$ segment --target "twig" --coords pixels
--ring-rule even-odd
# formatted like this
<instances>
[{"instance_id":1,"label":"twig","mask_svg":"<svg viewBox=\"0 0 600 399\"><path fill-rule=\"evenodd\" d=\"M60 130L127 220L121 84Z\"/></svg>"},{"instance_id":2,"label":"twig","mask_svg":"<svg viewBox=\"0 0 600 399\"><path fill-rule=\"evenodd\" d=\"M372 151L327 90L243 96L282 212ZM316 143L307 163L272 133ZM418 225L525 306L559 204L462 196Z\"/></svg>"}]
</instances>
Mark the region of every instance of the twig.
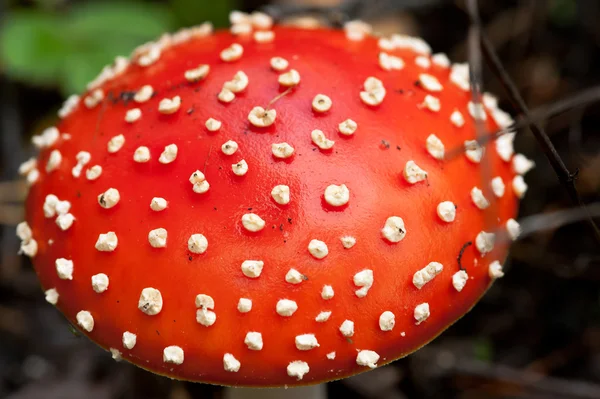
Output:
<instances>
[{"instance_id":1,"label":"twig","mask_svg":"<svg viewBox=\"0 0 600 399\"><path fill-rule=\"evenodd\" d=\"M529 126L531 130L563 186L573 202L584 209L586 208L576 188L575 183L577 172L573 173L569 171L549 138L542 127L534 122L530 122ZM481 44L485 58L495 74L499 77L502 84L508 95L510 100L520 113L530 120L530 114L528 108L516 87L503 66L485 33L481 31ZM590 215L587 219L590 227L594 233L598 242L600 243L600 230L591 217Z\"/></svg>"},{"instance_id":2,"label":"twig","mask_svg":"<svg viewBox=\"0 0 600 399\"><path fill-rule=\"evenodd\" d=\"M468 53L472 103L474 104L476 111L476 116L479 116L479 112L482 102L482 89L483 85L482 60L480 47L481 25L478 8L478 0L467 0L467 7L471 20L471 24L468 35ZM491 179L492 171L487 152L485 152L480 163L481 167L481 186L484 192L485 197L495 201L495 196L490 195L491 187L487 184ZM486 135L486 131L484 122L481 118L475 117L476 136L478 141L483 140ZM488 228L494 224L496 217L489 212L484 213L486 227ZM489 209L496 209L494 206Z\"/></svg>"}]
</instances>

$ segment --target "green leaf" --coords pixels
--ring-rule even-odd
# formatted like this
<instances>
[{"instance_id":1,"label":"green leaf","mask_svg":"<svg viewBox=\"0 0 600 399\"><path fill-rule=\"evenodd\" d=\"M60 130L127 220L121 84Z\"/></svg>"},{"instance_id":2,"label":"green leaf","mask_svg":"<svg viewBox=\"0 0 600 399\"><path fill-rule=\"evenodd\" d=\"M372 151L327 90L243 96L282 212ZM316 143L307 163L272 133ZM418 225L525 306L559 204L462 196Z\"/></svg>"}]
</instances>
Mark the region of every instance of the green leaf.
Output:
<instances>
[{"instance_id":1,"label":"green leaf","mask_svg":"<svg viewBox=\"0 0 600 399\"><path fill-rule=\"evenodd\" d=\"M230 11L237 8L238 0L171 0L170 2L174 13L177 17L179 22L184 26L196 25L208 21L212 22L215 27L224 27L228 25L228 18Z\"/></svg>"},{"instance_id":2,"label":"green leaf","mask_svg":"<svg viewBox=\"0 0 600 399\"><path fill-rule=\"evenodd\" d=\"M27 11L13 12L5 25L0 31L0 59L9 75L28 82L60 85L64 94L83 91L87 83L97 75L105 65L112 63L117 55L127 55L137 46L150 40L156 39L165 32L173 30L174 26L172 13L165 7L153 4L124 1L109 2L74 5L66 15L49 14L38 11Z\"/></svg>"},{"instance_id":3,"label":"green leaf","mask_svg":"<svg viewBox=\"0 0 600 399\"><path fill-rule=\"evenodd\" d=\"M68 42L63 35L61 20L56 16L25 11L13 12L7 22L0 30L0 59L7 73L20 79L44 84L51 83L59 76L64 57L70 52Z\"/></svg>"},{"instance_id":4,"label":"green leaf","mask_svg":"<svg viewBox=\"0 0 600 399\"><path fill-rule=\"evenodd\" d=\"M174 29L172 15L167 8L153 4L124 1L96 2L84 4L74 7L69 14L69 23L67 28L73 35L74 41L80 38L87 39L94 39L108 49L118 44L118 39L135 40L139 45L141 40L145 41L155 39L163 33Z\"/></svg>"},{"instance_id":5,"label":"green leaf","mask_svg":"<svg viewBox=\"0 0 600 399\"><path fill-rule=\"evenodd\" d=\"M487 338L481 338L473 342L473 347L474 355L476 359L481 361L488 362L492 361L493 357L494 350L492 344Z\"/></svg>"}]
</instances>

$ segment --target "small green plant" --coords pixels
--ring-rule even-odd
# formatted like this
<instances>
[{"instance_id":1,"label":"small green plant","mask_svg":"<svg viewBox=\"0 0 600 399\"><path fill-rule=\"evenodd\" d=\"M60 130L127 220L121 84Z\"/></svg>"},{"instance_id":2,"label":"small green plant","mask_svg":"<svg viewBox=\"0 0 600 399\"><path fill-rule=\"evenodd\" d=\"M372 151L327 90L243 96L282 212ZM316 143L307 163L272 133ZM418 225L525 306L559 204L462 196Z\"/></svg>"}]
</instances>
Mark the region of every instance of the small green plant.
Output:
<instances>
[{"instance_id":1,"label":"small green plant","mask_svg":"<svg viewBox=\"0 0 600 399\"><path fill-rule=\"evenodd\" d=\"M58 87L64 95L83 91L87 83L97 75L104 65L112 62L116 56L129 54L136 46L182 26L196 24L210 19L218 27L226 24L228 12L232 9L232 1L217 1L171 0L170 4L160 4L137 1L118 1L75 4L64 10L55 5L49 9L36 8L15 10L9 12L4 24L0 29L0 69L10 77L33 84Z\"/></svg>"}]
</instances>

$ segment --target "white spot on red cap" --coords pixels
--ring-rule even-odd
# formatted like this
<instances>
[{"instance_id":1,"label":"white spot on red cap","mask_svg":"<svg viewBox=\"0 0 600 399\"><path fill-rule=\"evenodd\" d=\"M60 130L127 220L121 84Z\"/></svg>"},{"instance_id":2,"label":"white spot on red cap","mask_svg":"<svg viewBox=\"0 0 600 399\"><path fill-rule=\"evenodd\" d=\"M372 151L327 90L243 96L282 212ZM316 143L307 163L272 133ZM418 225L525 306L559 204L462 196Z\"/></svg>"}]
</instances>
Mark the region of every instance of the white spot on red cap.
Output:
<instances>
[{"instance_id":1,"label":"white spot on red cap","mask_svg":"<svg viewBox=\"0 0 600 399\"><path fill-rule=\"evenodd\" d=\"M58 291L54 288L52 288L45 291L45 300L49 303L53 305L56 305L58 301L59 297Z\"/></svg>"},{"instance_id":2,"label":"white spot on red cap","mask_svg":"<svg viewBox=\"0 0 600 399\"><path fill-rule=\"evenodd\" d=\"M109 252L114 251L118 244L118 238L114 232L109 232L104 234L100 234L96 243L95 247L98 251Z\"/></svg>"},{"instance_id":3,"label":"white spot on red cap","mask_svg":"<svg viewBox=\"0 0 600 399\"><path fill-rule=\"evenodd\" d=\"M515 193L518 198L523 198L525 194L528 189L528 185L525 182L523 177L524 176L518 175L513 178L512 183L513 192Z\"/></svg>"},{"instance_id":4,"label":"white spot on red cap","mask_svg":"<svg viewBox=\"0 0 600 399\"><path fill-rule=\"evenodd\" d=\"M365 269L360 272L356 273L353 278L354 283L359 289L355 291L355 295L360 298L365 297L372 286L374 281L373 275L373 271L369 269Z\"/></svg>"},{"instance_id":5,"label":"white spot on red cap","mask_svg":"<svg viewBox=\"0 0 600 399\"><path fill-rule=\"evenodd\" d=\"M430 315L430 308L428 303L424 303L417 305L414 310L414 316L417 325L420 324L427 319Z\"/></svg>"},{"instance_id":6,"label":"white spot on red cap","mask_svg":"<svg viewBox=\"0 0 600 399\"><path fill-rule=\"evenodd\" d=\"M386 90L383 85L382 81L374 77L368 77L364 83L364 91L360 91L360 97L363 103L371 106L375 106L381 104L386 94Z\"/></svg>"},{"instance_id":7,"label":"white spot on red cap","mask_svg":"<svg viewBox=\"0 0 600 399\"><path fill-rule=\"evenodd\" d=\"M252 300L247 298L240 298L238 302L237 308L240 313L247 313L251 311L252 307Z\"/></svg>"},{"instance_id":8,"label":"white spot on red cap","mask_svg":"<svg viewBox=\"0 0 600 399\"><path fill-rule=\"evenodd\" d=\"M494 177L491 181L491 187L493 192L495 196L499 198L503 197L503 196L505 192L505 185L501 177L497 176L498 177Z\"/></svg>"},{"instance_id":9,"label":"white spot on red cap","mask_svg":"<svg viewBox=\"0 0 600 399\"><path fill-rule=\"evenodd\" d=\"M109 209L117 205L120 200L120 194L118 190L113 188L109 188L102 194L98 195L97 199L100 206L106 209Z\"/></svg>"},{"instance_id":10,"label":"white spot on red cap","mask_svg":"<svg viewBox=\"0 0 600 399\"><path fill-rule=\"evenodd\" d=\"M161 312L163 305L163 300L160 290L150 287L142 289L138 304L138 309L147 315L153 316L158 314Z\"/></svg>"},{"instance_id":11,"label":"white spot on red cap","mask_svg":"<svg viewBox=\"0 0 600 399\"><path fill-rule=\"evenodd\" d=\"M296 302L292 300L286 299L282 299L277 302L276 307L276 311L280 316L289 317L293 315L296 311L298 308L298 306Z\"/></svg>"},{"instance_id":12,"label":"white spot on red cap","mask_svg":"<svg viewBox=\"0 0 600 399\"><path fill-rule=\"evenodd\" d=\"M271 194L271 195L275 202L281 205L285 205L289 203L290 201L290 190L289 186L285 185L277 185L272 189Z\"/></svg>"},{"instance_id":13,"label":"white spot on red cap","mask_svg":"<svg viewBox=\"0 0 600 399\"><path fill-rule=\"evenodd\" d=\"M469 68L467 63L458 63L452 65L450 76L450 81L462 90L465 91L470 91Z\"/></svg>"},{"instance_id":14,"label":"white spot on red cap","mask_svg":"<svg viewBox=\"0 0 600 399\"><path fill-rule=\"evenodd\" d=\"M521 233L521 229L520 225L515 219L511 218L507 220L506 224L506 228L509 238L514 241L519 237Z\"/></svg>"},{"instance_id":15,"label":"white spot on red cap","mask_svg":"<svg viewBox=\"0 0 600 399\"><path fill-rule=\"evenodd\" d=\"M535 167L535 162L529 159L522 154L515 154L512 159L512 168L514 172L520 175L524 175L528 172Z\"/></svg>"},{"instance_id":16,"label":"white spot on red cap","mask_svg":"<svg viewBox=\"0 0 600 399\"><path fill-rule=\"evenodd\" d=\"M148 147L144 146L139 146L135 151L133 157L134 161L140 163L144 163L149 161L150 159L150 152Z\"/></svg>"},{"instance_id":17,"label":"white spot on red cap","mask_svg":"<svg viewBox=\"0 0 600 399\"><path fill-rule=\"evenodd\" d=\"M86 178L91 181L98 179L102 173L103 169L100 165L94 165L86 170L85 175L86 173Z\"/></svg>"},{"instance_id":18,"label":"white spot on red cap","mask_svg":"<svg viewBox=\"0 0 600 399\"><path fill-rule=\"evenodd\" d=\"M192 234L188 241L188 249L191 253L200 254L206 252L208 246L208 242L206 238L203 234Z\"/></svg>"},{"instance_id":19,"label":"white spot on red cap","mask_svg":"<svg viewBox=\"0 0 600 399\"><path fill-rule=\"evenodd\" d=\"M248 119L251 124L257 127L267 127L273 124L276 118L277 112L273 109L266 110L262 107L256 106L249 112Z\"/></svg>"},{"instance_id":20,"label":"white spot on red cap","mask_svg":"<svg viewBox=\"0 0 600 399\"><path fill-rule=\"evenodd\" d=\"M107 145L107 149L109 153L115 153L119 151L121 149L125 142L125 137L121 134L116 136L115 136L110 139Z\"/></svg>"},{"instance_id":21,"label":"white spot on red cap","mask_svg":"<svg viewBox=\"0 0 600 399\"><path fill-rule=\"evenodd\" d=\"M234 164L232 164L232 170L235 175L239 176L243 176L247 173L249 168L247 163L246 161L242 159L242 160Z\"/></svg>"},{"instance_id":22,"label":"white spot on red cap","mask_svg":"<svg viewBox=\"0 0 600 399\"><path fill-rule=\"evenodd\" d=\"M264 266L264 262L259 260L245 260L241 266L242 273L246 276L252 278L258 278L261 274Z\"/></svg>"},{"instance_id":23,"label":"white spot on red cap","mask_svg":"<svg viewBox=\"0 0 600 399\"><path fill-rule=\"evenodd\" d=\"M268 43L273 41L275 37L275 33L272 31L256 31L253 36L255 41L259 43Z\"/></svg>"},{"instance_id":24,"label":"white spot on red cap","mask_svg":"<svg viewBox=\"0 0 600 399\"><path fill-rule=\"evenodd\" d=\"M510 132L502 135L498 137L495 141L495 145L496 151L499 156L502 160L506 162L510 162L513 156L514 152L514 144L513 146L515 134L514 132Z\"/></svg>"},{"instance_id":25,"label":"white spot on red cap","mask_svg":"<svg viewBox=\"0 0 600 399\"><path fill-rule=\"evenodd\" d=\"M430 262L427 266L422 269L417 271L413 276L413 283L416 288L420 289L434 278L440 273L441 273L443 269L443 265L438 262Z\"/></svg>"},{"instance_id":26,"label":"white spot on red cap","mask_svg":"<svg viewBox=\"0 0 600 399\"><path fill-rule=\"evenodd\" d=\"M241 219L243 227L247 230L251 232L256 232L260 231L264 228L266 223L261 217L254 213L248 213L243 215Z\"/></svg>"},{"instance_id":27,"label":"white spot on red cap","mask_svg":"<svg viewBox=\"0 0 600 399\"><path fill-rule=\"evenodd\" d=\"M344 23L344 29L347 39L353 41L360 41L364 39L368 35L372 32L372 26L364 21L358 20L352 20Z\"/></svg>"},{"instance_id":28,"label":"white spot on red cap","mask_svg":"<svg viewBox=\"0 0 600 399\"><path fill-rule=\"evenodd\" d=\"M284 159L291 157L294 153L295 150L292 146L285 142L281 143L273 143L271 147L272 154L277 158Z\"/></svg>"},{"instance_id":29,"label":"white spot on red cap","mask_svg":"<svg viewBox=\"0 0 600 399\"><path fill-rule=\"evenodd\" d=\"M280 75L279 76L278 81L280 85L287 87L291 87L295 86L299 84L301 79L300 74L295 69L291 69L291 70L287 72Z\"/></svg>"},{"instance_id":30,"label":"white spot on red cap","mask_svg":"<svg viewBox=\"0 0 600 399\"><path fill-rule=\"evenodd\" d=\"M378 56L379 66L383 69L387 71L395 70L399 70L404 69L405 63L400 57L394 56L382 51Z\"/></svg>"},{"instance_id":31,"label":"white spot on red cap","mask_svg":"<svg viewBox=\"0 0 600 399\"><path fill-rule=\"evenodd\" d=\"M263 346L263 342L262 335L260 332L248 332L245 337L244 343L247 345L248 349L258 351L262 350Z\"/></svg>"},{"instance_id":32,"label":"white spot on red cap","mask_svg":"<svg viewBox=\"0 0 600 399\"><path fill-rule=\"evenodd\" d=\"M430 95L426 95L422 104L420 105L427 109L433 112L439 112L441 109L441 103L439 99L439 98Z\"/></svg>"},{"instance_id":33,"label":"white spot on red cap","mask_svg":"<svg viewBox=\"0 0 600 399\"><path fill-rule=\"evenodd\" d=\"M322 289L321 294L322 299L327 300L328 300L334 297L334 291L332 286L330 285L324 285Z\"/></svg>"},{"instance_id":34,"label":"white spot on red cap","mask_svg":"<svg viewBox=\"0 0 600 399\"><path fill-rule=\"evenodd\" d=\"M326 95L322 94L317 94L314 98L312 102L312 109L317 112L321 113L326 112L330 110L332 105L332 101L331 98Z\"/></svg>"},{"instance_id":35,"label":"white spot on red cap","mask_svg":"<svg viewBox=\"0 0 600 399\"><path fill-rule=\"evenodd\" d=\"M218 131L221 127L222 126L222 122L213 118L209 118L206 122L205 125L207 129L208 130L212 132Z\"/></svg>"},{"instance_id":36,"label":"white spot on red cap","mask_svg":"<svg viewBox=\"0 0 600 399\"><path fill-rule=\"evenodd\" d=\"M353 247L356 243L356 238L352 236L344 236L340 238L340 240L344 248L349 249Z\"/></svg>"},{"instance_id":37,"label":"white spot on red cap","mask_svg":"<svg viewBox=\"0 0 600 399\"><path fill-rule=\"evenodd\" d=\"M481 255L485 255L493 250L495 242L495 233L488 233L482 230L476 237L475 243L477 248Z\"/></svg>"},{"instance_id":38,"label":"white spot on red cap","mask_svg":"<svg viewBox=\"0 0 600 399\"><path fill-rule=\"evenodd\" d=\"M431 66L431 62L429 58L425 56L419 56L415 58L415 64L420 67L424 69L429 69Z\"/></svg>"},{"instance_id":39,"label":"white spot on red cap","mask_svg":"<svg viewBox=\"0 0 600 399\"><path fill-rule=\"evenodd\" d=\"M160 113L165 114L172 114L178 111L181 105L181 100L180 96L174 96L173 98L169 99L170 98L165 98L160 101L158 109Z\"/></svg>"},{"instance_id":40,"label":"white spot on red cap","mask_svg":"<svg viewBox=\"0 0 600 399\"><path fill-rule=\"evenodd\" d=\"M316 316L315 321L321 323L326 322L330 317L332 313L331 311L322 311Z\"/></svg>"},{"instance_id":41,"label":"white spot on red cap","mask_svg":"<svg viewBox=\"0 0 600 399\"><path fill-rule=\"evenodd\" d=\"M437 209L437 213L440 219L445 222L449 223L454 221L456 216L456 205L450 201L443 201L438 204Z\"/></svg>"},{"instance_id":42,"label":"white spot on red cap","mask_svg":"<svg viewBox=\"0 0 600 399\"><path fill-rule=\"evenodd\" d=\"M73 278L74 265L73 261L63 258L59 258L55 260L55 265L58 277L64 280L72 280Z\"/></svg>"},{"instance_id":43,"label":"white spot on red cap","mask_svg":"<svg viewBox=\"0 0 600 399\"><path fill-rule=\"evenodd\" d=\"M356 359L356 363L361 366L367 366L372 369L377 367L376 363L379 361L380 357L376 352L369 350L362 350L358 352Z\"/></svg>"},{"instance_id":44,"label":"white spot on red cap","mask_svg":"<svg viewBox=\"0 0 600 399\"><path fill-rule=\"evenodd\" d=\"M285 277L285 281L291 284L297 284L301 283L306 280L306 276L305 276L301 273L295 269L292 268L287 272Z\"/></svg>"},{"instance_id":45,"label":"white spot on red cap","mask_svg":"<svg viewBox=\"0 0 600 399\"><path fill-rule=\"evenodd\" d=\"M314 334L303 334L295 337L295 344L297 349L304 351L310 350L320 346Z\"/></svg>"},{"instance_id":46,"label":"white spot on red cap","mask_svg":"<svg viewBox=\"0 0 600 399\"><path fill-rule=\"evenodd\" d=\"M428 74L419 74L419 81L422 86L427 90L434 92L439 92L443 90L443 87L436 77L432 75Z\"/></svg>"},{"instance_id":47,"label":"white spot on red cap","mask_svg":"<svg viewBox=\"0 0 600 399\"><path fill-rule=\"evenodd\" d=\"M471 191L471 197L472 201L477 207L478 208L483 210L484 209L488 208L490 205L489 201L487 200L483 194L482 190L477 187L473 187Z\"/></svg>"},{"instance_id":48,"label":"white spot on red cap","mask_svg":"<svg viewBox=\"0 0 600 399\"><path fill-rule=\"evenodd\" d=\"M288 376L293 377L298 379L296 380L302 380L303 376L307 374L308 373L310 369L308 363L307 363L303 361L293 361L288 364L287 368L287 372Z\"/></svg>"},{"instance_id":49,"label":"white spot on red cap","mask_svg":"<svg viewBox=\"0 0 600 399\"><path fill-rule=\"evenodd\" d=\"M430 134L426 140L426 147L429 154L434 158L440 160L444 159L445 149L444 145L440 139L434 134Z\"/></svg>"},{"instance_id":50,"label":"white spot on red cap","mask_svg":"<svg viewBox=\"0 0 600 399\"><path fill-rule=\"evenodd\" d=\"M314 239L313 239L309 242L308 246L308 250L310 254L314 257L318 259L322 259L326 257L328 254L328 248L326 244L322 241Z\"/></svg>"},{"instance_id":51,"label":"white spot on red cap","mask_svg":"<svg viewBox=\"0 0 600 399\"><path fill-rule=\"evenodd\" d=\"M406 231L403 219L397 216L392 216L387 218L383 228L382 228L381 232L384 238L393 243L400 242L406 235Z\"/></svg>"},{"instance_id":52,"label":"white spot on red cap","mask_svg":"<svg viewBox=\"0 0 600 399\"><path fill-rule=\"evenodd\" d=\"M111 352L112 359L116 361L116 362L120 362L122 359L122 354L118 349L114 348L109 348L110 354Z\"/></svg>"},{"instance_id":53,"label":"white spot on red cap","mask_svg":"<svg viewBox=\"0 0 600 399\"><path fill-rule=\"evenodd\" d=\"M395 325L395 316L393 312L389 311L385 311L380 315L379 320L379 327L381 331L392 331Z\"/></svg>"},{"instance_id":54,"label":"white spot on red cap","mask_svg":"<svg viewBox=\"0 0 600 399\"><path fill-rule=\"evenodd\" d=\"M31 239L32 237L32 231L30 227L26 221L19 223L16 228L16 235L23 241L27 241Z\"/></svg>"},{"instance_id":55,"label":"white spot on red cap","mask_svg":"<svg viewBox=\"0 0 600 399\"><path fill-rule=\"evenodd\" d=\"M76 316L77 324L83 329L88 332L92 331L94 327L94 319L90 312L88 311L83 310L78 312Z\"/></svg>"},{"instance_id":56,"label":"white spot on red cap","mask_svg":"<svg viewBox=\"0 0 600 399\"><path fill-rule=\"evenodd\" d=\"M155 248L162 248L166 247L168 233L166 229L162 228L158 228L150 231L148 235L148 240L151 246Z\"/></svg>"},{"instance_id":57,"label":"white spot on red cap","mask_svg":"<svg viewBox=\"0 0 600 399\"><path fill-rule=\"evenodd\" d=\"M166 209L166 208L168 204L166 200L166 199L159 197L153 197L150 204L150 207L152 210L157 212Z\"/></svg>"},{"instance_id":58,"label":"white spot on red cap","mask_svg":"<svg viewBox=\"0 0 600 399\"><path fill-rule=\"evenodd\" d=\"M238 147L238 143L232 140L228 140L230 141L225 142L221 147L222 152L226 155L232 155L237 151Z\"/></svg>"},{"instance_id":59,"label":"white spot on red cap","mask_svg":"<svg viewBox=\"0 0 600 399\"><path fill-rule=\"evenodd\" d=\"M464 118L461 112L457 110L454 110L451 115L450 118L451 123L455 126L461 128L459 127L463 127L465 123Z\"/></svg>"},{"instance_id":60,"label":"white spot on red cap","mask_svg":"<svg viewBox=\"0 0 600 399\"><path fill-rule=\"evenodd\" d=\"M241 45L237 43L233 43L233 44L221 51L220 56L221 60L225 62L232 62L238 60L242 57L244 50L242 46Z\"/></svg>"},{"instance_id":61,"label":"white spot on red cap","mask_svg":"<svg viewBox=\"0 0 600 399\"><path fill-rule=\"evenodd\" d=\"M473 163L480 163L484 153L484 148L479 144L477 140L466 140L464 143L466 157Z\"/></svg>"},{"instance_id":62,"label":"white spot on red cap","mask_svg":"<svg viewBox=\"0 0 600 399\"><path fill-rule=\"evenodd\" d=\"M70 213L65 213L67 214L62 214L58 215L55 221L57 225L61 230L65 231L69 229L72 225L74 223L75 217Z\"/></svg>"},{"instance_id":63,"label":"white spot on red cap","mask_svg":"<svg viewBox=\"0 0 600 399\"><path fill-rule=\"evenodd\" d=\"M405 165L403 172L404 177L408 183L413 184L426 180L428 175L426 171L419 167L413 160L409 160Z\"/></svg>"},{"instance_id":64,"label":"white spot on red cap","mask_svg":"<svg viewBox=\"0 0 600 399\"><path fill-rule=\"evenodd\" d=\"M108 288L109 284L109 279L107 275L103 273L98 273L100 274L96 274L91 277L91 282L93 290L97 293L101 293L105 292Z\"/></svg>"},{"instance_id":65,"label":"white spot on red cap","mask_svg":"<svg viewBox=\"0 0 600 399\"><path fill-rule=\"evenodd\" d=\"M230 90L224 87L222 89L217 96L218 100L224 103L229 103L233 101L236 97L234 93Z\"/></svg>"},{"instance_id":66,"label":"white spot on red cap","mask_svg":"<svg viewBox=\"0 0 600 399\"><path fill-rule=\"evenodd\" d=\"M129 123L133 123L139 120L142 116L142 111L138 108L134 108L127 111L125 117L125 121Z\"/></svg>"},{"instance_id":67,"label":"white spot on red cap","mask_svg":"<svg viewBox=\"0 0 600 399\"><path fill-rule=\"evenodd\" d=\"M329 205L337 207L346 205L349 202L350 194L349 190L345 184L340 185L329 185L325 190L324 196L325 200Z\"/></svg>"},{"instance_id":68,"label":"white spot on red cap","mask_svg":"<svg viewBox=\"0 0 600 399\"><path fill-rule=\"evenodd\" d=\"M191 82L195 82L205 78L208 74L210 71L210 66L206 64L201 64L195 68L187 70L184 72L184 76L187 81Z\"/></svg>"},{"instance_id":69,"label":"white spot on red cap","mask_svg":"<svg viewBox=\"0 0 600 399\"><path fill-rule=\"evenodd\" d=\"M452 276L452 284L456 291L461 292L462 290L465 286L468 280L468 275L466 271L462 270L461 270L457 272Z\"/></svg>"},{"instance_id":70,"label":"white spot on red cap","mask_svg":"<svg viewBox=\"0 0 600 399\"><path fill-rule=\"evenodd\" d=\"M46 172L50 173L51 172L57 169L60 165L62 161L62 155L60 151L58 150L53 150L50 154L46 166Z\"/></svg>"},{"instance_id":71,"label":"white spot on red cap","mask_svg":"<svg viewBox=\"0 0 600 399\"><path fill-rule=\"evenodd\" d=\"M176 158L178 153L178 149L177 145L174 144L170 144L166 146L165 147L159 158L159 162L163 164L168 164L173 162Z\"/></svg>"},{"instance_id":72,"label":"white spot on red cap","mask_svg":"<svg viewBox=\"0 0 600 399\"><path fill-rule=\"evenodd\" d=\"M234 93L239 93L245 90L249 83L249 78L243 71L239 71L234 75L233 79L224 83L223 88L227 89Z\"/></svg>"},{"instance_id":73,"label":"white spot on red cap","mask_svg":"<svg viewBox=\"0 0 600 399\"><path fill-rule=\"evenodd\" d=\"M122 343L124 348L129 349L129 350L134 348L136 344L137 340L137 335L133 333L127 331L123 333L122 338Z\"/></svg>"},{"instance_id":74,"label":"white spot on red cap","mask_svg":"<svg viewBox=\"0 0 600 399\"><path fill-rule=\"evenodd\" d=\"M184 362L184 352L182 348L178 346L169 346L163 349L163 362L167 363L171 363L179 365Z\"/></svg>"},{"instance_id":75,"label":"white spot on red cap","mask_svg":"<svg viewBox=\"0 0 600 399\"><path fill-rule=\"evenodd\" d=\"M470 114L475 120L484 121L487 119L487 115L484 108L483 104L480 103L476 104L471 101L470 100L467 106L467 107Z\"/></svg>"},{"instance_id":76,"label":"white spot on red cap","mask_svg":"<svg viewBox=\"0 0 600 399\"><path fill-rule=\"evenodd\" d=\"M278 71L280 72L285 70L289 66L289 62L284 58L280 57L272 57L270 61L270 65L273 70Z\"/></svg>"},{"instance_id":77,"label":"white spot on red cap","mask_svg":"<svg viewBox=\"0 0 600 399\"><path fill-rule=\"evenodd\" d=\"M340 133L347 136L353 135L357 129L358 126L356 122L351 119L346 119L345 121L341 122L338 126L339 133Z\"/></svg>"},{"instance_id":78,"label":"white spot on red cap","mask_svg":"<svg viewBox=\"0 0 600 399\"><path fill-rule=\"evenodd\" d=\"M149 100L152 96L154 92L153 87L150 85L144 85L137 91L133 98L134 101L138 103L143 103Z\"/></svg>"},{"instance_id":79,"label":"white spot on red cap","mask_svg":"<svg viewBox=\"0 0 600 399\"><path fill-rule=\"evenodd\" d=\"M196 193L202 194L207 192L209 190L210 186L203 173L197 170L190 176L189 180L193 187L193 191Z\"/></svg>"},{"instance_id":80,"label":"white spot on red cap","mask_svg":"<svg viewBox=\"0 0 600 399\"><path fill-rule=\"evenodd\" d=\"M344 320L344 322L340 325L339 330L344 337L352 337L354 334L354 322L350 320Z\"/></svg>"},{"instance_id":81,"label":"white spot on red cap","mask_svg":"<svg viewBox=\"0 0 600 399\"><path fill-rule=\"evenodd\" d=\"M235 358L232 354L228 353L226 353L223 358L223 362L224 370L230 372L238 372L241 366L241 365L240 361Z\"/></svg>"},{"instance_id":82,"label":"white spot on red cap","mask_svg":"<svg viewBox=\"0 0 600 399\"><path fill-rule=\"evenodd\" d=\"M84 98L84 104L88 109L92 109L98 105L104 98L104 93L102 89L94 89L89 95Z\"/></svg>"},{"instance_id":83,"label":"white spot on red cap","mask_svg":"<svg viewBox=\"0 0 600 399\"><path fill-rule=\"evenodd\" d=\"M502 269L502 266L499 261L495 260L495 261L491 262L488 269L488 273L490 277L490 278L495 279L500 278L504 276L504 273Z\"/></svg>"},{"instance_id":84,"label":"white spot on red cap","mask_svg":"<svg viewBox=\"0 0 600 399\"><path fill-rule=\"evenodd\" d=\"M322 131L318 129L316 129L311 132L311 138L313 143L323 150L328 150L332 148L335 143L335 141L328 139Z\"/></svg>"},{"instance_id":85,"label":"white spot on red cap","mask_svg":"<svg viewBox=\"0 0 600 399\"><path fill-rule=\"evenodd\" d=\"M451 64L451 63L447 55L443 53L437 53L432 55L431 60L434 64L440 67L445 68L449 68Z\"/></svg>"}]
</instances>

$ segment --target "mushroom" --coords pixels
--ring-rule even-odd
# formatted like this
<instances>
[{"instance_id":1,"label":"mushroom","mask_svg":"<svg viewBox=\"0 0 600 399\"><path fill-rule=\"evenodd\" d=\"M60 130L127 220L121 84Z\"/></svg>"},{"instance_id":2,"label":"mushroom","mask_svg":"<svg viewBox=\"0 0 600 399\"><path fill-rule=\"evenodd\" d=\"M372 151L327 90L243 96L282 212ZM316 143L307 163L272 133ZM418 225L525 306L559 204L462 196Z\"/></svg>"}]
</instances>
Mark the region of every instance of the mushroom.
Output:
<instances>
[{"instance_id":1,"label":"mushroom","mask_svg":"<svg viewBox=\"0 0 600 399\"><path fill-rule=\"evenodd\" d=\"M31 172L26 221L18 227L22 253L31 257L48 302L60 309L71 322L98 345L143 368L168 377L226 385L259 386L309 385L344 377L387 364L424 346L469 310L503 272L501 263L506 257L510 238L519 234L514 219L519 201L527 187L506 156L512 141L477 147L474 114L490 131L499 128L494 116L508 117L498 108L473 106L459 68L449 68L434 61L425 74L422 65L431 63L430 49L420 38L377 39L359 24L348 31L269 26L269 34L256 36L196 28L170 35L134 51L131 63L117 71L110 68L81 98L94 97L102 106L85 107L73 96L50 138L36 138L42 150ZM479 152L453 158L446 155L456 148ZM234 19L250 32L256 24L237 15ZM83 150L91 172L79 174ZM489 166L490 182L480 180L483 163ZM135 93L134 104L123 100L127 93ZM99 88L105 95L100 98L92 93ZM70 132L70 141L57 133Z\"/></svg>"}]
</instances>

